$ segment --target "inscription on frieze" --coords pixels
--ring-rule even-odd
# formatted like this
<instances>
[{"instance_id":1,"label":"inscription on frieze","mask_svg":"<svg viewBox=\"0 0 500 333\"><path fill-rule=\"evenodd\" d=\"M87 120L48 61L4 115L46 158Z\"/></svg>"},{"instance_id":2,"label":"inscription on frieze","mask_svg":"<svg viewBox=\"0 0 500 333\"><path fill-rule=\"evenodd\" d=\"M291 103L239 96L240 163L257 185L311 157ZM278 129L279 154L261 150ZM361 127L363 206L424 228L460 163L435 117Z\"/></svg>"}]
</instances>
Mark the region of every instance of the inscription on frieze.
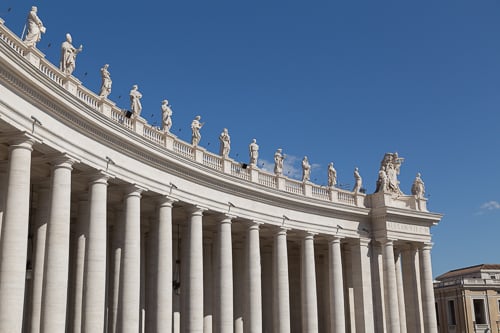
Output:
<instances>
[{"instance_id":1,"label":"inscription on frieze","mask_svg":"<svg viewBox=\"0 0 500 333\"><path fill-rule=\"evenodd\" d=\"M412 225L394 222L386 222L386 226L387 230L396 231L401 231L408 232L425 235L429 235L429 228L424 226Z\"/></svg>"}]
</instances>

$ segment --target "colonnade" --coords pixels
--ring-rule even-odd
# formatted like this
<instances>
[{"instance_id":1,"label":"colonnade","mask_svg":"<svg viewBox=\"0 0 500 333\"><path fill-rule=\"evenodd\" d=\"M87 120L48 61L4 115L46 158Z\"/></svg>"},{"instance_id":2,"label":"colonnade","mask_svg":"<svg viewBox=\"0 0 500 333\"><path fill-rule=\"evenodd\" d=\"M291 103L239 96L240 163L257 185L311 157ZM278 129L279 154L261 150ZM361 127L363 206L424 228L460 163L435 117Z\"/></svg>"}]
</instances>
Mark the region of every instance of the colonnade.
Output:
<instances>
[{"instance_id":1,"label":"colonnade","mask_svg":"<svg viewBox=\"0 0 500 333\"><path fill-rule=\"evenodd\" d=\"M34 181L31 176L33 146L39 139L24 133L8 140L8 155L0 178L2 187L0 249L0 332L215 332L219 333L266 332L437 332L434 304L430 252L431 244L396 239L367 237L360 233L355 237L339 234L338 228L332 227L331 233L315 233L307 230L267 224L248 217L213 211L194 202L183 202L174 196L155 194L138 185L115 179L109 172L78 167L85 163L67 154L45 157L43 163L50 165L50 178ZM84 190L73 184L77 178L85 183ZM270 253L268 266L263 264L265 253ZM175 234L174 225L181 231Z\"/></svg>"}]
</instances>

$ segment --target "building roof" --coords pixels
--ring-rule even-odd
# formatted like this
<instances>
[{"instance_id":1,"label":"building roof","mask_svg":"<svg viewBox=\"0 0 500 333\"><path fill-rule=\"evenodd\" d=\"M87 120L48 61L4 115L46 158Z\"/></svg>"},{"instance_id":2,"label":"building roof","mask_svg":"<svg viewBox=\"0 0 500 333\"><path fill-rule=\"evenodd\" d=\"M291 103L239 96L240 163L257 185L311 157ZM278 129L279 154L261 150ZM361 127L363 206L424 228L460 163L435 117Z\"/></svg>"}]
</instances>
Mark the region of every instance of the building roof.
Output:
<instances>
[{"instance_id":1,"label":"building roof","mask_svg":"<svg viewBox=\"0 0 500 333\"><path fill-rule=\"evenodd\" d=\"M478 264L480 265L468 266L470 267L461 268L449 271L435 278L439 281L459 276L463 276L481 272L483 270L500 270L500 264Z\"/></svg>"}]
</instances>

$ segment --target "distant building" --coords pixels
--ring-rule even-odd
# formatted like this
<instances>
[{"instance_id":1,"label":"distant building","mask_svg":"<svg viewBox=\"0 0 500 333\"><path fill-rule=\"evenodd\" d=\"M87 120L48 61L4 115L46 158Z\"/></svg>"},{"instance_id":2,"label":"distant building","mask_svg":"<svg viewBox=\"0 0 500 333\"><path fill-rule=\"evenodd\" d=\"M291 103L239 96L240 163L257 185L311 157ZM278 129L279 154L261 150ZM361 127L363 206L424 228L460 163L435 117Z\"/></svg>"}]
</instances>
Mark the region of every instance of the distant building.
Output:
<instances>
[{"instance_id":1,"label":"distant building","mask_svg":"<svg viewBox=\"0 0 500 333\"><path fill-rule=\"evenodd\" d=\"M482 264L474 266L467 267L450 271L437 277L434 285L434 289L439 333L468 332L480 333L485 332L500 332L500 264Z\"/></svg>"}]
</instances>

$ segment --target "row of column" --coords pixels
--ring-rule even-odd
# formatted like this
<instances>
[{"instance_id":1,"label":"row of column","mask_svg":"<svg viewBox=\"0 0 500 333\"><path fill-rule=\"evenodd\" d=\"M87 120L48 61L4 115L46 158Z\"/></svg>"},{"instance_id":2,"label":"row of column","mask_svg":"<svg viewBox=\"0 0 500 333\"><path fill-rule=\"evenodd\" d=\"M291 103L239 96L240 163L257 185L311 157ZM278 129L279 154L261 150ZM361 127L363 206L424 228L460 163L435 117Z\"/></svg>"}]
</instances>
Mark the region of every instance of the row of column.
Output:
<instances>
[{"instance_id":1,"label":"row of column","mask_svg":"<svg viewBox=\"0 0 500 333\"><path fill-rule=\"evenodd\" d=\"M83 209L88 225L85 241L78 241L74 306L81 306L81 311L75 311L74 331L91 332L103 332L108 321L113 332L137 332L141 321L141 226L140 205L142 188L130 184L124 191L123 221L117 221L117 229L123 227L120 254L114 253L112 296L106 301L107 259L107 187L109 175L101 172L91 176L89 183L88 210ZM40 202L37 230L30 327L32 332L64 332L66 327L70 229L71 177L72 166L76 161L67 155L53 160L51 182ZM23 320L29 214L31 151L35 138L24 136L11 142L9 148L9 161L0 237L0 332L21 332ZM190 212L182 258L181 332L204 332L203 208L193 207ZM155 238L155 282L154 331L169 332L172 326L172 200L162 196L158 202L158 216L153 227ZM233 270L231 227L233 216L225 215L219 220L216 244L216 295L213 330L221 333L234 331ZM252 223L247 230L246 239L245 298L243 327L245 332L262 332L262 303L259 223ZM350 268L352 272L353 300L356 305L354 316L356 332L374 332L369 247L369 240L360 240L359 245L352 247ZM290 332L290 295L286 229L281 229L274 235L273 275L274 332ZM318 316L314 245L314 234L306 233L301 242L301 307L303 332L318 332ZM333 332L346 331L343 272L340 238L332 237L328 244L328 256L330 325ZM404 331L404 323L401 317L398 280L392 240L387 240L383 246L384 282L387 300L388 332ZM430 259L430 247L426 246L421 250L423 320L426 332L436 332ZM111 315L105 313L106 302L112 303Z\"/></svg>"}]
</instances>

